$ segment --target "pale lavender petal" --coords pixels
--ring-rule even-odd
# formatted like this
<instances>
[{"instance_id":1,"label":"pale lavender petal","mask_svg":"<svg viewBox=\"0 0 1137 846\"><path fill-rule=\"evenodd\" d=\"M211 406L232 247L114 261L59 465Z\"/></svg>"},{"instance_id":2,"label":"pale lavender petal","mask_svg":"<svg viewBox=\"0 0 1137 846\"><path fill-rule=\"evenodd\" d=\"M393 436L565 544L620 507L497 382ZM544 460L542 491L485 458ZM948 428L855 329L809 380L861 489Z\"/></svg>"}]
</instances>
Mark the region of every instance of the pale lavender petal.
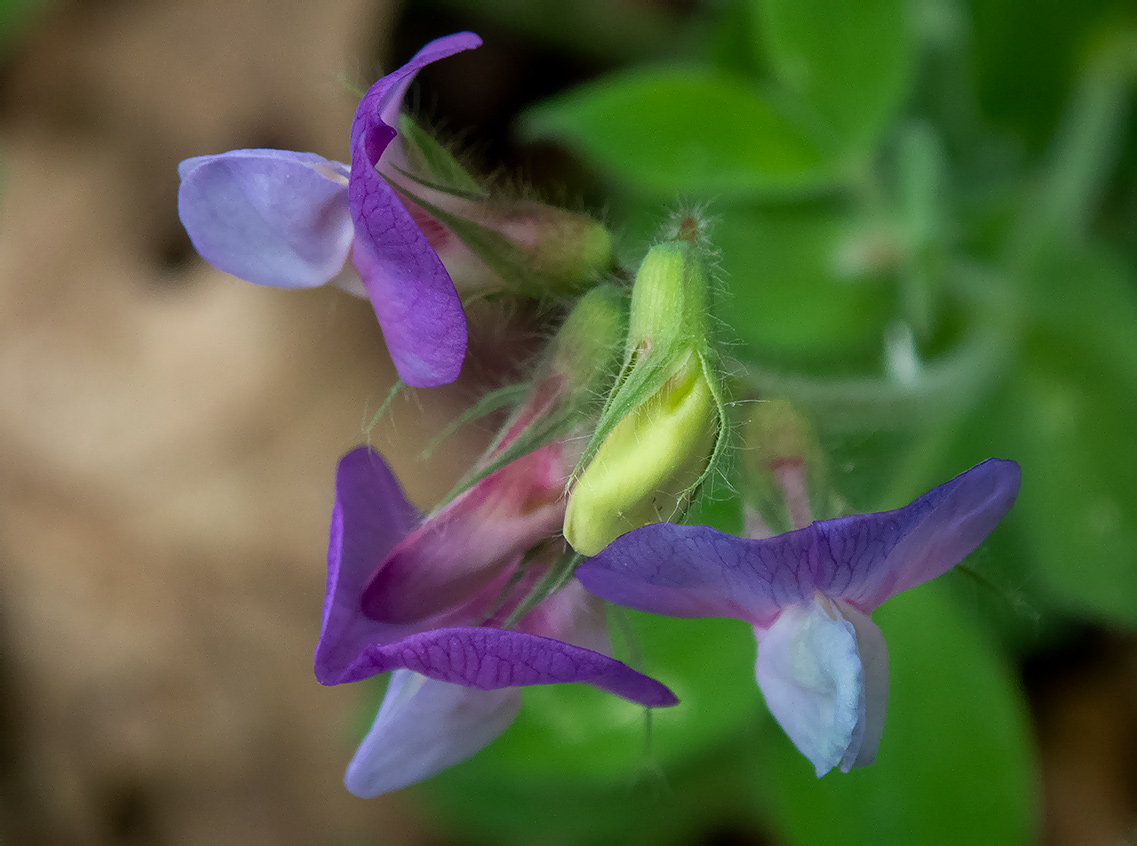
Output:
<instances>
[{"instance_id":1,"label":"pale lavender petal","mask_svg":"<svg viewBox=\"0 0 1137 846\"><path fill-rule=\"evenodd\" d=\"M811 579L817 552L815 533L809 528L758 541L737 538L707 527L659 523L636 529L620 537L576 570L577 577L589 592L617 604L658 614L682 617L735 617L762 626L770 625L782 609L813 595Z\"/></svg>"},{"instance_id":2,"label":"pale lavender petal","mask_svg":"<svg viewBox=\"0 0 1137 846\"><path fill-rule=\"evenodd\" d=\"M840 764L841 772L848 772L853 768L867 766L873 762L882 736L888 695L888 657L886 644L879 629L869 617L846 603L838 601L834 604L839 608L841 615L854 627L864 683L864 714L855 731L853 741L843 756Z\"/></svg>"},{"instance_id":3,"label":"pale lavender petal","mask_svg":"<svg viewBox=\"0 0 1137 846\"><path fill-rule=\"evenodd\" d=\"M515 688L486 691L433 680L407 670L398 670L392 674L384 699L371 728L359 747L345 774L345 785L351 793L364 798L371 798L424 780L478 752L504 731L516 716L520 706L520 692Z\"/></svg>"},{"instance_id":4,"label":"pale lavender petal","mask_svg":"<svg viewBox=\"0 0 1137 846\"><path fill-rule=\"evenodd\" d=\"M321 683L334 685L365 648L376 640L396 640L408 633L406 628L385 626L365 617L362 612L361 599L364 587L375 568L418 521L418 514L405 498L396 479L379 454L366 447L360 447L344 456L338 464L328 552L328 570L320 636L315 651L315 673Z\"/></svg>"},{"instance_id":5,"label":"pale lavender petal","mask_svg":"<svg viewBox=\"0 0 1137 846\"><path fill-rule=\"evenodd\" d=\"M758 647L756 678L771 713L795 746L814 764L818 778L842 762L852 746L859 745L864 734L865 690L854 626L840 615L829 602L825 608L816 600L787 608L769 629L756 628Z\"/></svg>"},{"instance_id":6,"label":"pale lavender petal","mask_svg":"<svg viewBox=\"0 0 1137 846\"><path fill-rule=\"evenodd\" d=\"M436 680L486 690L542 684L583 682L649 707L669 706L678 702L673 693L662 684L602 654L553 639L510 630L467 627L455 627L435 630L409 636L396 643L370 645L339 681L353 681L384 671L408 669Z\"/></svg>"},{"instance_id":7,"label":"pale lavender petal","mask_svg":"<svg viewBox=\"0 0 1137 846\"><path fill-rule=\"evenodd\" d=\"M926 493L905 507L889 512L858 515L815 524L822 536L817 588L830 597L839 597L867 613L890 597L944 573L973 551L988 535L1011 508L1019 488L1021 472L1016 462L991 458Z\"/></svg>"},{"instance_id":8,"label":"pale lavender petal","mask_svg":"<svg viewBox=\"0 0 1137 846\"><path fill-rule=\"evenodd\" d=\"M264 149L249 149L187 159L179 164L178 214L196 250L214 267L256 284L287 288L305 288L325 284L341 271L352 245L353 227L348 208L347 167L314 154Z\"/></svg>"},{"instance_id":9,"label":"pale lavender petal","mask_svg":"<svg viewBox=\"0 0 1137 846\"><path fill-rule=\"evenodd\" d=\"M479 46L481 40L471 33L460 33L428 43L409 63L375 83L360 102L352 122L350 146L352 160L348 201L355 234L352 256L384 334L390 354L401 379L411 386L429 387L449 383L458 377L467 346L467 327L461 304L445 267L396 194L375 169L396 133L393 127L401 99L414 74L425 65L452 54Z\"/></svg>"}]
</instances>

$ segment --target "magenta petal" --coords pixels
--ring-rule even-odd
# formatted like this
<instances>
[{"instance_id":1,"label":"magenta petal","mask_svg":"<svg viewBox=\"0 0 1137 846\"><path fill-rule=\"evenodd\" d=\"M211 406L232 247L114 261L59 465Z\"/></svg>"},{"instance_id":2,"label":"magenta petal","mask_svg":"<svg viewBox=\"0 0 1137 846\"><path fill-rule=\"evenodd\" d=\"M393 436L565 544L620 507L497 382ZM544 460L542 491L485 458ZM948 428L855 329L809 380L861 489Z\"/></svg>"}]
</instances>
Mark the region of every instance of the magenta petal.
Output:
<instances>
[{"instance_id":1,"label":"magenta petal","mask_svg":"<svg viewBox=\"0 0 1137 846\"><path fill-rule=\"evenodd\" d=\"M179 164L178 214L197 251L214 267L256 284L287 288L306 288L324 284L340 273L351 247L353 232L347 201L347 167L314 154L266 149L249 149L187 159Z\"/></svg>"},{"instance_id":2,"label":"magenta petal","mask_svg":"<svg viewBox=\"0 0 1137 846\"><path fill-rule=\"evenodd\" d=\"M1020 485L1021 471L1016 462L990 458L895 511L860 515L817 523L826 553L821 556L822 570L817 573L818 589L831 597L839 597L867 613L894 595L943 574L976 549L1012 507Z\"/></svg>"},{"instance_id":3,"label":"magenta petal","mask_svg":"<svg viewBox=\"0 0 1137 846\"><path fill-rule=\"evenodd\" d=\"M500 581L528 549L559 533L564 517L563 493L565 472L560 445L552 443L509 464L472 486L408 535L384 560L364 590L362 602L365 613L373 619L397 624L434 618L435 627L469 624L486 609L482 590L496 583L495 596L504 585ZM453 616L454 612L476 598L483 604L465 619Z\"/></svg>"},{"instance_id":4,"label":"magenta petal","mask_svg":"<svg viewBox=\"0 0 1137 846\"><path fill-rule=\"evenodd\" d=\"M351 171L348 201L355 234L353 259L384 334L390 354L401 379L409 385L427 387L449 383L458 377L467 346L467 328L462 306L445 267L391 187L375 170L382 155L395 136L394 124L401 99L414 74L425 65L452 54L479 46L481 40L471 33L460 33L428 43L409 63L375 83L364 96L356 110L351 129Z\"/></svg>"},{"instance_id":5,"label":"magenta petal","mask_svg":"<svg viewBox=\"0 0 1137 846\"><path fill-rule=\"evenodd\" d=\"M593 651L552 639L510 630L466 627L436 629L407 637L397 643L371 646L349 670L344 682L395 669L408 669L432 679L484 690L543 684L582 682L646 706L659 707L674 705L679 700L665 686L613 659Z\"/></svg>"},{"instance_id":6,"label":"magenta petal","mask_svg":"<svg viewBox=\"0 0 1137 846\"><path fill-rule=\"evenodd\" d=\"M337 467L328 556L328 570L320 636L315 651L315 674L322 684L335 684L366 647L377 640L389 642L408 634L409 629L384 625L364 617L361 606L363 589L375 568L395 545L412 529L418 520L418 513L406 500L396 479L380 456L368 447L360 447L344 456Z\"/></svg>"},{"instance_id":7,"label":"magenta petal","mask_svg":"<svg viewBox=\"0 0 1137 846\"><path fill-rule=\"evenodd\" d=\"M660 522L624 534L578 568L575 575L590 593L617 604L658 614L681 617L734 617L768 627L783 609L813 595L809 578L816 555L816 538L810 527L760 541L741 539L704 526L680 526Z\"/></svg>"},{"instance_id":8,"label":"magenta petal","mask_svg":"<svg viewBox=\"0 0 1137 846\"><path fill-rule=\"evenodd\" d=\"M359 747L345 774L345 785L350 792L364 798L374 797L422 781L471 756L491 742L509 726L520 708L520 692L515 689L485 691L434 681L405 669L392 673L384 699L371 728Z\"/></svg>"}]
</instances>

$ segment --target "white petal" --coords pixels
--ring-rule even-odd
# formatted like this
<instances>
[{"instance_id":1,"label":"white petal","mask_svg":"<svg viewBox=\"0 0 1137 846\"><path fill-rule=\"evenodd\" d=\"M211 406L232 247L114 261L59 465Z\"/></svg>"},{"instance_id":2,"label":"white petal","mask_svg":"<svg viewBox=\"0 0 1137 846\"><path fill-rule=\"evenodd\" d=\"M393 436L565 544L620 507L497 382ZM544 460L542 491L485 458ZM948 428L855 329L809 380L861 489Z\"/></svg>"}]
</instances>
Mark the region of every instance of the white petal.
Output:
<instances>
[{"instance_id":1,"label":"white petal","mask_svg":"<svg viewBox=\"0 0 1137 846\"><path fill-rule=\"evenodd\" d=\"M488 691L432 680L408 670L398 670L392 674L385 697L374 722L345 772L345 785L351 793L364 798L374 797L424 780L480 751L509 726L520 708L520 695L517 687Z\"/></svg>"},{"instance_id":2,"label":"white petal","mask_svg":"<svg viewBox=\"0 0 1137 846\"><path fill-rule=\"evenodd\" d=\"M843 617L854 626L864 685L864 715L857 732L857 742L846 750L840 765L842 772L848 772L851 768L865 766L873 762L882 735L888 695L888 657L886 644L879 629L868 616L839 600L836 604Z\"/></svg>"},{"instance_id":3,"label":"white petal","mask_svg":"<svg viewBox=\"0 0 1137 846\"><path fill-rule=\"evenodd\" d=\"M759 642L756 669L757 681L772 714L795 745L814 764L818 778L838 765L853 746L859 748L864 734L865 694L861 660L857 648L856 629L830 601L814 599L807 604L796 604L786 609L768 630L754 629Z\"/></svg>"}]
</instances>

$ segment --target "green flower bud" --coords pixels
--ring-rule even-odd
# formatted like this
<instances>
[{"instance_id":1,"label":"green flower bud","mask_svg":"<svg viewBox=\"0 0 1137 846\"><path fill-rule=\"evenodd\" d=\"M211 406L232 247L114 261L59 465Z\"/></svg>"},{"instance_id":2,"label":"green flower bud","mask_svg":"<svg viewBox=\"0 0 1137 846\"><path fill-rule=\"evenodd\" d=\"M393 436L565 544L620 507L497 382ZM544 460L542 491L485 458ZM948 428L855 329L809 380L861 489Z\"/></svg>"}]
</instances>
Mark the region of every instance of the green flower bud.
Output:
<instances>
[{"instance_id":1,"label":"green flower bud","mask_svg":"<svg viewBox=\"0 0 1137 846\"><path fill-rule=\"evenodd\" d=\"M613 264L613 239L607 228L589 216L531 201L524 201L501 207L498 218L490 214L486 223L524 251L528 263L526 271L542 280L547 290L566 292L578 291L594 284L599 276L609 271Z\"/></svg>"},{"instance_id":2,"label":"green flower bud","mask_svg":"<svg viewBox=\"0 0 1137 846\"><path fill-rule=\"evenodd\" d=\"M608 390L616 374L621 343L626 333L627 320L626 301L620 291L613 285L601 285L591 290L578 301L551 342L550 370L552 375L562 378L569 392L586 391L594 397L600 392Z\"/></svg>"},{"instance_id":3,"label":"green flower bud","mask_svg":"<svg viewBox=\"0 0 1137 846\"><path fill-rule=\"evenodd\" d=\"M619 535L647 524L674 518L685 508L694 492L713 470L724 443L721 394L708 363L714 360L708 344L708 283L699 252L688 239L661 242L650 250L637 272L632 293L624 365L614 390L609 396L583 458L568 502L564 531L566 539L579 553L593 556Z\"/></svg>"},{"instance_id":4,"label":"green flower bud","mask_svg":"<svg viewBox=\"0 0 1137 846\"><path fill-rule=\"evenodd\" d=\"M617 537L635 528L674 517L705 473L720 429L718 407L698 356L691 352L681 368L653 395L630 412L611 429L573 487L569 497L563 535L577 552L587 556L596 554Z\"/></svg>"},{"instance_id":5,"label":"green flower bud","mask_svg":"<svg viewBox=\"0 0 1137 846\"><path fill-rule=\"evenodd\" d=\"M637 272L632 296L628 340L629 353L657 352L663 354L677 347L700 347L706 343L708 298L706 273L694 246L686 241L671 241L652 247Z\"/></svg>"},{"instance_id":6,"label":"green flower bud","mask_svg":"<svg viewBox=\"0 0 1137 846\"><path fill-rule=\"evenodd\" d=\"M578 293L591 287L611 271L614 263L612 238L607 228L591 217L530 200L494 199L461 165L447 149L406 116L400 123L400 139L405 159L404 166L394 165L381 173L401 195L462 293L481 295L506 292L526 296Z\"/></svg>"}]
</instances>

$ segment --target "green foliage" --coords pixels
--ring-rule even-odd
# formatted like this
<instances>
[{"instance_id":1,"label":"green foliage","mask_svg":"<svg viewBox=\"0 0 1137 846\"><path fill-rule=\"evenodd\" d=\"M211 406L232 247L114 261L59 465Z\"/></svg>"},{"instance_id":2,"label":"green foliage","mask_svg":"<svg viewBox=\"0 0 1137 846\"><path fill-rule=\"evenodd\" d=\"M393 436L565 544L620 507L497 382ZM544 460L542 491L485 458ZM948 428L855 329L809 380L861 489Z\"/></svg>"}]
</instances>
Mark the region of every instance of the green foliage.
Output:
<instances>
[{"instance_id":1,"label":"green foliage","mask_svg":"<svg viewBox=\"0 0 1137 846\"><path fill-rule=\"evenodd\" d=\"M915 70L915 42L909 17L912 3L898 0L750 0L760 23L761 43L754 46L768 54L777 79L816 120L836 146L866 152L889 125L910 88Z\"/></svg>"},{"instance_id":2,"label":"green foliage","mask_svg":"<svg viewBox=\"0 0 1137 846\"><path fill-rule=\"evenodd\" d=\"M667 197L684 192L729 196L751 194L788 194L817 188L827 182L830 163L810 134L766 96L741 80L700 68L635 69L608 77L546 103L529 113L523 125L528 136L568 138L602 169L646 192Z\"/></svg>"},{"instance_id":3,"label":"green foliage","mask_svg":"<svg viewBox=\"0 0 1137 846\"><path fill-rule=\"evenodd\" d=\"M42 0L0 0L0 55L8 52L17 41L20 36L31 23L35 15L44 5Z\"/></svg>"},{"instance_id":4,"label":"green foliage","mask_svg":"<svg viewBox=\"0 0 1137 846\"><path fill-rule=\"evenodd\" d=\"M522 120L528 136L560 140L608 179L611 207L633 243L643 243L670 204L709 201L724 305L716 312L739 342L733 349L737 399L788 398L807 408L816 421L838 495L857 511L895 507L992 454L1020 461L1023 491L1008 520L954 575L888 602L876 615L891 654L891 692L884 738L872 767L819 779L764 711L753 680L753 646L745 629L728 623L638 620L644 668L675 688L683 703L654 719L651 756L645 759L642 715L589 690L530 692L522 718L501 743L446 779L451 808L478 781L547 809L570 817L573 803L586 803L604 828L562 836L536 822L523 834L500 806L483 832L510 832L505 842L679 842L710 819L776 831L777 842L875 844L1030 843L1038 813L1038 773L1013 657L1075 621L1133 630L1137 625L1137 273L1132 262L1137 202L1132 111L1137 65L1137 21L1120 0L960 3L949 0L736 0L707 6L681 66L620 68L531 109ZM738 531L738 499L724 490L696 505L692 518ZM661 800L646 762L660 766L667 786Z\"/></svg>"},{"instance_id":5,"label":"green foliage","mask_svg":"<svg viewBox=\"0 0 1137 846\"><path fill-rule=\"evenodd\" d=\"M1028 475L1014 515L1053 601L1071 612L1110 619L1131 626L1137 625L1137 499L1133 492L1137 477L1137 335L1137 289L1125 268L1101 256L1083 253L1056 260L1033 292L1033 329L1025 346L1022 364L999 416L1004 442L1015 449Z\"/></svg>"},{"instance_id":6,"label":"green foliage","mask_svg":"<svg viewBox=\"0 0 1137 846\"><path fill-rule=\"evenodd\" d=\"M621 632L631 632L629 649L644 656L643 670L668 683L682 700L680 706L652 711L649 730L644 709L584 685L526 688L521 715L504 735L484 751L435 780L435 795L444 812L459 820L463 830L491 843L681 843L701 821L743 807L748 799L732 768L743 761L723 762L722 749L763 722L761 700L753 680L754 641L748 627L733 620L676 621L628 611L627 620L613 621L615 641L622 642ZM638 665L626 649L624 659Z\"/></svg>"}]
</instances>

